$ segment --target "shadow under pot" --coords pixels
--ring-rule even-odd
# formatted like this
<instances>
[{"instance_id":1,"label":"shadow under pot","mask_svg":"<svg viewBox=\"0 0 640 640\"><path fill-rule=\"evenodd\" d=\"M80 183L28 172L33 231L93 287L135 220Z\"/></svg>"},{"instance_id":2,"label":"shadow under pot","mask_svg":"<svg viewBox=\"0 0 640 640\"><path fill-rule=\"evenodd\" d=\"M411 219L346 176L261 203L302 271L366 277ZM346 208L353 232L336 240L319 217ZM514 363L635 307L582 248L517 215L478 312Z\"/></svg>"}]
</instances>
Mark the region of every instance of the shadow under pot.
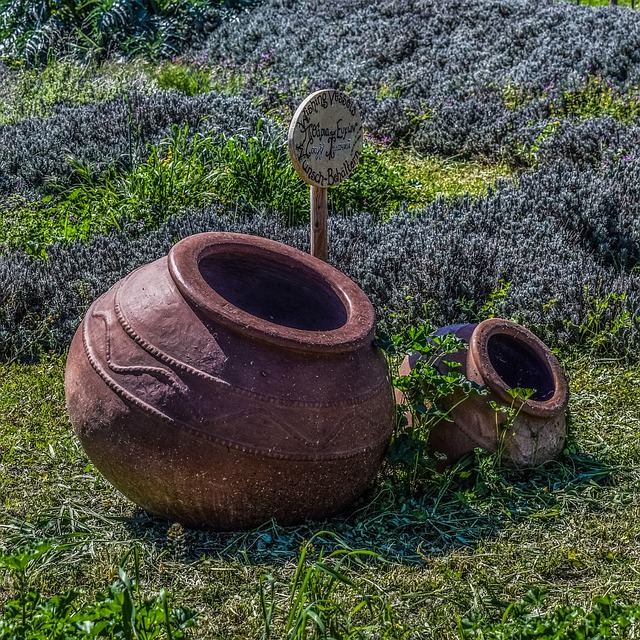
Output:
<instances>
[{"instance_id":1,"label":"shadow under pot","mask_svg":"<svg viewBox=\"0 0 640 640\"><path fill-rule=\"evenodd\" d=\"M118 490L150 513L172 521L224 530L257 526L273 518L284 524L328 516L344 508L364 490L378 469L393 428L394 406L386 361L373 342L375 316L369 299L350 279L329 265L295 249L267 239L229 233L205 233L186 238L174 246L167 256L133 271L92 304L74 337L67 362L65 385L68 412L77 435L93 463Z\"/></svg>"},{"instance_id":2,"label":"shadow under pot","mask_svg":"<svg viewBox=\"0 0 640 640\"><path fill-rule=\"evenodd\" d=\"M442 374L449 370L444 360L460 363L456 369L473 382L486 388L488 395L471 395L461 403L462 392L457 392L443 402L450 409L453 422L441 422L431 430L429 437L430 450L443 466L450 464L479 447L490 453L500 452L503 460L519 467L535 466L555 458L563 449L566 438L566 422L565 413L568 400L568 386L563 372L557 359L540 339L527 329L511 321L493 317L478 324L449 325L436 331L435 335L453 334L467 344L467 348L440 358L438 367ZM400 375L407 375L419 356L410 356L401 364ZM492 408L492 402L503 411ZM515 390L521 390L514 398Z\"/></svg>"}]
</instances>

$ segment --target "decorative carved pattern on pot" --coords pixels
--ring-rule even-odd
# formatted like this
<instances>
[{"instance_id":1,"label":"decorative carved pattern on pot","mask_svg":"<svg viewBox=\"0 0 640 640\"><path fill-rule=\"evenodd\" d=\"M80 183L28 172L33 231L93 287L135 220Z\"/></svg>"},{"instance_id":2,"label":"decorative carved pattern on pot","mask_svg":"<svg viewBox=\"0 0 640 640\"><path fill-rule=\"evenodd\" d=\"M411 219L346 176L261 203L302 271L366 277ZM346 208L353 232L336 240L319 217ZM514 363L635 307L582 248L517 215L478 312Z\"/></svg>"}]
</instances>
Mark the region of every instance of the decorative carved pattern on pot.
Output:
<instances>
[{"instance_id":1,"label":"decorative carved pattern on pot","mask_svg":"<svg viewBox=\"0 0 640 640\"><path fill-rule=\"evenodd\" d=\"M227 529L256 526L275 516L282 524L324 517L343 508L366 488L380 464L392 430L395 409L385 359L373 343L375 316L369 299L351 280L329 265L295 249L270 240L230 233L206 233L188 237L174 246L168 256L135 270L93 303L75 335L68 358L65 383L68 411L75 430L93 464L124 494L152 514L191 525Z\"/></svg>"},{"instance_id":2,"label":"decorative carved pattern on pot","mask_svg":"<svg viewBox=\"0 0 640 640\"><path fill-rule=\"evenodd\" d=\"M446 455L448 465L478 447L492 453L500 450L505 461L521 467L535 466L556 457L563 449L566 437L565 412L569 395L566 379L558 361L545 344L526 328L508 320L493 318L477 324L450 325L436 331L436 336L451 333L468 344L468 348L441 359L460 363L459 371L472 381L489 389L489 395L471 396L451 411L452 423L439 423L429 435L430 450ZM512 425L506 430L508 414L496 412L490 405L492 401L504 407L513 407L516 415ZM508 389L535 389L532 396L524 401L509 394ZM409 356L403 363L399 373L406 375L415 364L418 356ZM462 396L455 394L447 405L453 408ZM446 372L447 366L441 361L439 365L441 372Z\"/></svg>"}]
</instances>

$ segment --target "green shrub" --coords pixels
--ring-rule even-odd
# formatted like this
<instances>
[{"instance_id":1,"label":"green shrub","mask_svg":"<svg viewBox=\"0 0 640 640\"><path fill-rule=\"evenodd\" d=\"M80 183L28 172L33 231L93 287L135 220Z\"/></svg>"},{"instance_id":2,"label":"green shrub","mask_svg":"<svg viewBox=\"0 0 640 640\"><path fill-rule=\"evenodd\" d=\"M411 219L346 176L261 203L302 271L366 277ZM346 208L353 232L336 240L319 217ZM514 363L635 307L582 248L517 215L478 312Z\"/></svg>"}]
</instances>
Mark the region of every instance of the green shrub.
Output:
<instances>
[{"instance_id":1,"label":"green shrub","mask_svg":"<svg viewBox=\"0 0 640 640\"><path fill-rule=\"evenodd\" d=\"M0 205L0 242L44 257L46 247L52 243L84 240L115 227L136 234L147 228L154 228L170 215L177 215L189 208L201 208L215 202L234 206L239 200L257 208L277 211L290 225L306 221L309 217L309 189L297 175L290 160L282 132L275 126L260 120L253 135L192 135L188 127L174 127L171 137L151 147L147 160L125 173L111 166L103 175L96 175L90 165L72 160L72 187L62 186L56 195L32 201L16 195ZM416 180L416 163L404 165L399 154L367 141L364 146L359 164L348 179L329 191L329 207L333 212L350 213L366 210L377 219L386 219L402 207L413 208L437 195L450 192L452 177L443 171L422 175L433 178L432 184L424 186ZM486 187L486 182L475 176L466 183L473 192ZM454 172L462 171L458 162Z\"/></svg>"},{"instance_id":2,"label":"green shrub","mask_svg":"<svg viewBox=\"0 0 640 640\"><path fill-rule=\"evenodd\" d=\"M546 595L542 590L530 590L522 600L508 606L504 611L501 621L487 624L480 616L467 616L459 622L459 631L461 640L596 640L636 638L640 624L640 606L636 604L626 604L609 595L594 599L590 610L570 604L558 607L546 613L539 612Z\"/></svg>"},{"instance_id":3,"label":"green shrub","mask_svg":"<svg viewBox=\"0 0 640 640\"><path fill-rule=\"evenodd\" d=\"M371 213L374 217L385 218L395 212L403 204L410 206L415 204L415 194L407 185L406 173L403 165L393 160L385 150L372 143L364 143L359 162L348 179L339 184L337 188L329 191L329 203L333 210L346 212L363 211Z\"/></svg>"},{"instance_id":4,"label":"green shrub","mask_svg":"<svg viewBox=\"0 0 640 640\"><path fill-rule=\"evenodd\" d=\"M167 90L175 89L187 95L195 95L208 92L210 89L210 70L192 65L171 62L163 64L160 69L157 80L159 88Z\"/></svg>"},{"instance_id":5,"label":"green shrub","mask_svg":"<svg viewBox=\"0 0 640 640\"><path fill-rule=\"evenodd\" d=\"M622 122L631 122L637 120L640 115L640 95L638 87L631 87L622 92L614 87L610 82L598 75L591 75L580 87L563 91L557 104L552 104L550 108L556 116L586 118L609 116Z\"/></svg>"},{"instance_id":6,"label":"green shrub","mask_svg":"<svg viewBox=\"0 0 640 640\"><path fill-rule=\"evenodd\" d=\"M307 190L293 169L283 137L274 128L265 126L264 122L260 122L254 134L250 136L234 136L221 139L217 145L212 145L210 160L218 169L216 189L223 202L230 203L240 199L255 205L261 205L284 214L292 223L308 218L309 198Z\"/></svg>"},{"instance_id":7,"label":"green shrub","mask_svg":"<svg viewBox=\"0 0 640 640\"><path fill-rule=\"evenodd\" d=\"M167 637L176 640L187 637L185 631L194 624L194 613L184 609L170 609L168 594L162 589L158 595L150 597L143 594L139 586L139 561L137 549L134 549L135 571L136 576L133 580L120 565L118 569L118 579L103 592L97 593L93 600L85 601L83 592L75 589L62 594L47 597L38 591L29 588L29 575L35 564L41 561L52 548L52 544L42 543L34 548L0 556L0 565L12 574L17 584L18 597L7 602L4 608L4 615L0 620L0 640L15 640L76 639L101 637L128 640L139 639L150 640L161 637Z\"/></svg>"}]
</instances>

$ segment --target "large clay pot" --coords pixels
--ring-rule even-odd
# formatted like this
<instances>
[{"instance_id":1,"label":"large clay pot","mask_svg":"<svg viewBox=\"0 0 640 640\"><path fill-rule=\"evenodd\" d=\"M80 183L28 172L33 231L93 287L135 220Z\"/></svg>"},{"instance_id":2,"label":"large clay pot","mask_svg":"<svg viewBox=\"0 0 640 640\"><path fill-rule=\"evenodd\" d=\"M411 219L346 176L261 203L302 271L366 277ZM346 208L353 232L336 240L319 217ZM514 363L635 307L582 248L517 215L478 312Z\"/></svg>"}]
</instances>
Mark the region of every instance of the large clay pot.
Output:
<instances>
[{"instance_id":1,"label":"large clay pot","mask_svg":"<svg viewBox=\"0 0 640 640\"><path fill-rule=\"evenodd\" d=\"M135 270L93 303L73 339L68 358L65 383L68 411L75 430L94 465L125 495L152 514L191 525L227 529L255 526L275 517L282 524L324 517L343 508L364 490L379 466L393 428L394 406L385 358L373 343L374 311L366 295L348 278L322 261L274 241L231 233L205 233L186 238L174 246L168 256Z\"/></svg>"},{"instance_id":2,"label":"large clay pot","mask_svg":"<svg viewBox=\"0 0 640 640\"><path fill-rule=\"evenodd\" d=\"M441 422L430 432L429 441L431 452L446 455L446 464L450 464L477 448L493 453L500 451L504 461L523 467L535 466L554 458L562 451L566 437L565 412L568 400L568 386L562 370L556 358L545 344L526 328L508 320L493 318L477 324L452 325L438 330L436 336L451 333L468 344L467 348L442 358L438 366L443 374L447 369L446 361L456 361L462 366L456 369L477 384L488 388L488 395L472 395L456 407L462 395L458 392L447 401L453 422ZM509 388L534 389L535 393L524 402L508 393ZM416 363L417 355L406 358L400 370L401 375L406 375ZM491 401L502 407L513 409L513 414L498 412L490 406Z\"/></svg>"}]
</instances>

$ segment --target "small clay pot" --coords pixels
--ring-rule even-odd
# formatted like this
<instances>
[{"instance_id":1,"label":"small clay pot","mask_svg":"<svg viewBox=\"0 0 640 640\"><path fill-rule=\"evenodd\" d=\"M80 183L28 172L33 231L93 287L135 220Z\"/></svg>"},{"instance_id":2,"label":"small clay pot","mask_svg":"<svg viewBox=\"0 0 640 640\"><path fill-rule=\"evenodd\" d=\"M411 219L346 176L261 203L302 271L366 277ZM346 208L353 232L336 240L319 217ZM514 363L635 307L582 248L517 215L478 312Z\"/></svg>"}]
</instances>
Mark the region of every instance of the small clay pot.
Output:
<instances>
[{"instance_id":1,"label":"small clay pot","mask_svg":"<svg viewBox=\"0 0 640 640\"><path fill-rule=\"evenodd\" d=\"M263 238L227 233L205 233L186 238L173 247L168 256L133 271L92 304L72 342L67 363L65 386L68 410L74 428L92 462L116 488L147 511L166 519L220 530L256 526L274 517L284 525L308 518L322 518L342 509L364 490L376 472L390 438L394 417L394 407L386 360L373 342L375 319L371 302L351 280L329 265L295 249Z\"/></svg>"},{"instance_id":2,"label":"small clay pot","mask_svg":"<svg viewBox=\"0 0 640 640\"><path fill-rule=\"evenodd\" d=\"M456 369L477 384L488 388L489 395L473 395L451 410L452 422L442 422L432 429L429 438L430 449L440 461L445 456L445 467L479 447L492 454L500 450L504 461L520 467L531 467L555 458L563 449L566 437L565 411L568 401L568 386L559 362L546 345L529 330L511 321L493 317L478 324L451 325L437 330L436 335L452 333L468 344L468 348L442 358L438 365L442 373L446 372L445 360L458 362L462 366ZM507 390L516 388L535 389L533 395L525 401L511 396ZM507 429L508 414L499 412L490 406L491 401L508 408L512 407L517 414ZM400 370L401 375L406 375L416 363L417 355L406 358ZM453 408L463 396L458 392L444 403Z\"/></svg>"}]
</instances>

